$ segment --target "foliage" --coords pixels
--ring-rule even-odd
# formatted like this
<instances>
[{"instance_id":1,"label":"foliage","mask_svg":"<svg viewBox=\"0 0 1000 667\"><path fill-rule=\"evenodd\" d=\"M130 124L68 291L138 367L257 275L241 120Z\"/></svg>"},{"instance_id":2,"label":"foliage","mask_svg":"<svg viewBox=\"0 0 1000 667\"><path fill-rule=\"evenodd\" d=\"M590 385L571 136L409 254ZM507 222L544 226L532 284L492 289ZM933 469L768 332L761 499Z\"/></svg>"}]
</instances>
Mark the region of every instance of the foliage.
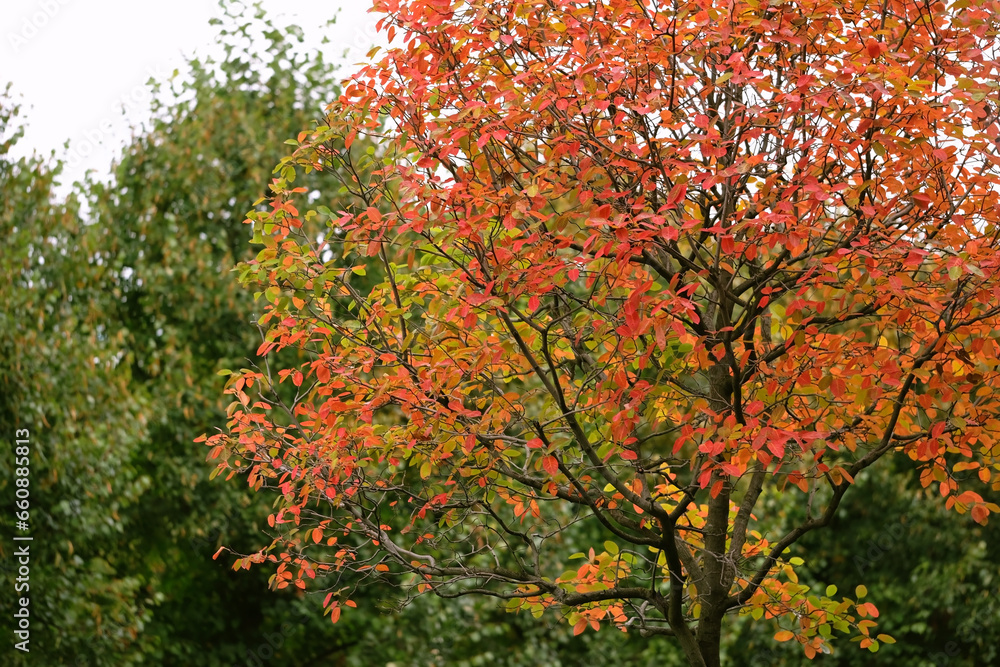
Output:
<instances>
[{"instance_id":1,"label":"foliage","mask_svg":"<svg viewBox=\"0 0 1000 667\"><path fill-rule=\"evenodd\" d=\"M817 588L833 584L849 590L864 582L879 598L880 626L898 642L879 650L879 659L892 663L929 667L934 665L971 666L996 662L1000 637L997 603L998 580L995 564L1000 548L1000 535L996 521L984 526L956 522L943 504L925 496L936 491L921 488L912 462L902 458L872 471L873 475L860 478L827 531L814 532L801 541L804 551L815 554L799 574L802 580ZM769 635L745 623L728 638L726 665L798 665L801 661L794 651L772 644ZM863 652L840 651L824 660L835 665L866 665L871 659Z\"/></svg>"},{"instance_id":2,"label":"foliage","mask_svg":"<svg viewBox=\"0 0 1000 667\"><path fill-rule=\"evenodd\" d=\"M909 458L958 521L988 522L996 489L998 257L996 114L987 97L996 93L996 12L983 0L929 3L810 0L714 3L380 0L388 35L404 41L351 79L326 120L279 167L270 211L249 214L261 252L242 268L241 278L266 298L264 356L292 348L312 355L299 369L237 372L230 382L229 432L207 440L220 471L247 473L250 486L279 490L275 543L235 561L237 567L270 561L278 590L320 579L331 619L338 620L357 581L385 577L444 596L486 593L536 615L558 607L578 632L603 624L675 637L691 665L718 665L724 618L736 613L775 620L777 641L797 640L808 657L829 651L833 632L853 633L870 652L893 639L873 630L879 613L863 585L845 594L813 589L798 580L803 559L789 552L803 536L830 523L853 482L883 458ZM350 206L310 210L295 177L319 171L352 174ZM776 497L800 508L792 524L763 513ZM574 545L576 523L601 538ZM359 290L354 278L375 271L378 284ZM329 227L323 238L302 231L318 219ZM378 138L383 148L363 152L353 142Z\"/></svg>"},{"instance_id":3,"label":"foliage","mask_svg":"<svg viewBox=\"0 0 1000 667\"><path fill-rule=\"evenodd\" d=\"M134 388L148 397L148 436L132 452L134 465L153 483L131 515L134 524L131 569L161 596L146 632L152 640L145 657L157 663L212 665L241 663L269 637L280 636L283 624L303 625L300 604L289 596L260 596L263 579L238 577L210 558L222 540L236 539L253 549L267 513L267 503L255 502L245 490L209 483L207 469L193 464L192 438L223 417L218 369L243 365L255 349L259 335L248 326L256 317L252 300L236 283L231 267L250 256L241 213L262 194L262 182L285 149L284 143L321 114L323 100L337 93L330 63L297 47L304 37L297 26L277 27L258 9L227 2L215 44L222 57L194 59L169 82L152 82L152 119L123 151L109 183L87 183L90 212L109 266L107 288L116 297L107 314L121 335L121 356L130 369ZM308 657L310 649L301 645L284 647Z\"/></svg>"},{"instance_id":4,"label":"foliage","mask_svg":"<svg viewBox=\"0 0 1000 667\"><path fill-rule=\"evenodd\" d=\"M358 621L364 614L364 598L359 598L359 609L341 618L335 627L349 625L357 629L359 644L347 654L348 667L369 667L373 665L394 665L398 667L469 667L498 665L505 667L583 667L587 665L625 664L640 667L674 667L684 664L683 658L666 637L645 639L634 633L607 632L573 635L571 628L553 618L534 619L528 614L505 614L491 599L466 597L456 601L423 595L394 617L372 618L370 622ZM373 589L358 592L374 598Z\"/></svg>"},{"instance_id":5,"label":"foliage","mask_svg":"<svg viewBox=\"0 0 1000 667\"><path fill-rule=\"evenodd\" d=\"M0 261L0 428L7 445L0 467L0 493L5 498L2 524L7 538L1 546L4 594L0 607L5 618L12 618L21 594L30 600L30 655L13 649L13 639L7 643L8 664L27 664L41 656L50 664L95 664L133 665L147 645L143 634L153 597L128 565L127 550L135 526L128 518L151 481L130 463L131 451L146 434L145 405L129 386L129 373L117 363L121 339L106 323L111 298L104 289L108 268L93 231L81 223L77 198L59 203L52 193L61 168L58 162L36 156L14 160L9 153L23 132L17 118L18 107L5 95L0 101L0 190L5 194L0 209L0 229L5 242ZM28 531L14 530L15 464L14 434L21 429L29 431L28 471L29 507ZM11 551L27 544L30 556L27 586L14 593L19 561ZM35 536L31 542L10 542L11 535Z\"/></svg>"},{"instance_id":6,"label":"foliage","mask_svg":"<svg viewBox=\"0 0 1000 667\"><path fill-rule=\"evenodd\" d=\"M190 439L223 417L217 369L238 364L253 353L258 336L244 327L254 318L252 301L237 285L230 269L249 256L240 213L261 194L261 182L284 151L283 144L322 111L322 101L336 93L331 66L319 56L298 51L299 28L276 28L259 13L244 19L241 5L229 5L217 42L225 60L196 59L172 82L153 82L153 118L124 151L109 182L83 182L64 204L52 193L60 163L33 158L15 162L5 157L20 133L10 104L3 104L2 227L7 244L0 260L5 281L0 288L0 425L12 438L15 429L29 427L34 437L32 523L38 536L33 546L31 659L49 664L123 665L146 661L165 664L214 665L242 663L275 637L304 659L330 651L336 639L318 652L306 643L346 632L320 623L307 603L290 596L262 596L263 578L238 577L210 558L220 543L247 535L250 549L268 508L241 489L210 484ZM13 500L14 450L0 471L4 497ZM282 634L292 625L313 632L309 638ZM10 548L2 545L6 578L11 573ZM14 599L6 595L3 610L13 612Z\"/></svg>"},{"instance_id":7,"label":"foliage","mask_svg":"<svg viewBox=\"0 0 1000 667\"><path fill-rule=\"evenodd\" d=\"M608 642L569 636L565 628L509 617L493 605L416 604L400 617L377 603L395 592L376 588L360 599L366 609L334 627L317 614L319 600L266 592L264 575L236 574L210 557L223 542L256 549L268 504L231 485L207 484L208 471L194 464L193 435L223 418L218 368L243 364L260 341L245 325L257 318L251 297L239 289L228 267L250 256L239 212L260 195L260 184L283 151L282 142L310 122L310 111L334 93L332 70L315 56L292 51L300 31L276 28L260 16L244 19L236 5L219 30L224 62L195 60L172 82L160 83L153 92L154 120L136 132L107 183L89 181L64 205L51 191L60 169L57 162L2 160L6 249L0 259L6 281L3 286L0 423L8 434L27 425L37 439L33 473L45 494L33 498L34 554L31 597L37 617L28 658L48 664L123 665L141 662L194 665L273 664L481 664L585 664L609 653ZM4 498L12 498L13 451L1 468ZM20 131L6 114L4 156ZM656 651L632 644L611 654L629 656ZM14 571L9 548L1 544L5 580ZM470 622L479 626L463 641L452 641ZM322 200L335 206L336 192ZM529 642L513 653L510 644ZM92 367L94 355L107 363Z\"/></svg>"}]
</instances>

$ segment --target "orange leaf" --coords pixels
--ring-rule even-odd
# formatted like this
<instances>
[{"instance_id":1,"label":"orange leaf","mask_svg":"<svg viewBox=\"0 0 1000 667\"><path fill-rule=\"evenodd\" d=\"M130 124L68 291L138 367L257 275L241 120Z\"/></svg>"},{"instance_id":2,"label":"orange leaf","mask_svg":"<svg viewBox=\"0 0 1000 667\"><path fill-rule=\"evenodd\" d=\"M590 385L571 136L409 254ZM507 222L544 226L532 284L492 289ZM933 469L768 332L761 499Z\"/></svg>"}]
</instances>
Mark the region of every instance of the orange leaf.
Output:
<instances>
[{"instance_id":1,"label":"orange leaf","mask_svg":"<svg viewBox=\"0 0 1000 667\"><path fill-rule=\"evenodd\" d=\"M874 59L878 58L881 52L881 44L877 40L873 38L869 38L866 44L866 49L869 56Z\"/></svg>"},{"instance_id":2,"label":"orange leaf","mask_svg":"<svg viewBox=\"0 0 1000 667\"><path fill-rule=\"evenodd\" d=\"M550 475L554 476L558 471L558 462L554 456L547 456L542 459L542 466L545 471Z\"/></svg>"},{"instance_id":3,"label":"orange leaf","mask_svg":"<svg viewBox=\"0 0 1000 667\"><path fill-rule=\"evenodd\" d=\"M975 522L984 525L988 522L989 510L984 505L974 505L971 510L971 516Z\"/></svg>"}]
</instances>

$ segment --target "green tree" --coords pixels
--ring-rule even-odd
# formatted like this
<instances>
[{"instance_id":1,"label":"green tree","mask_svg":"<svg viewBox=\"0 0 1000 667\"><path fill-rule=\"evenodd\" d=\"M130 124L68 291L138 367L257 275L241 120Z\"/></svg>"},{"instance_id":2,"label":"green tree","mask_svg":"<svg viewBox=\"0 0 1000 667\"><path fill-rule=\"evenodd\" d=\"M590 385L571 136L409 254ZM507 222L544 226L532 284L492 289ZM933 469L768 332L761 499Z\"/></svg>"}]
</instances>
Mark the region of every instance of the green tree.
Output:
<instances>
[{"instance_id":1,"label":"green tree","mask_svg":"<svg viewBox=\"0 0 1000 667\"><path fill-rule=\"evenodd\" d=\"M3 432L28 427L38 440L33 478L39 493L32 516L45 539L36 554L38 597L32 599L37 621L32 658L52 664L122 665L145 660L163 664L232 664L279 652L312 655L296 632L313 622L312 636L345 634L302 610L308 603L291 595L267 595L261 578L239 576L210 558L224 537L256 534L265 511L240 488L211 484L192 437L224 415L218 393L220 366L240 366L260 342L245 326L254 319L252 299L236 288L231 268L247 255L244 210L264 193L261 187L288 140L322 113L322 103L335 91L332 67L317 54L303 54L299 27L277 28L256 8L245 21L241 4L227 4L227 16L219 24L220 60L196 59L171 82L153 82L153 119L124 150L109 181L87 180L62 204L52 193L61 165L35 158L13 162L5 157L20 134L11 104L4 103L3 229L10 250L1 257L4 278L0 370ZM4 502L13 502L13 451L3 467Z\"/></svg>"},{"instance_id":2,"label":"green tree","mask_svg":"<svg viewBox=\"0 0 1000 667\"><path fill-rule=\"evenodd\" d=\"M77 196L60 203L52 192L62 166L56 161L35 156L13 160L8 156L23 131L16 119L18 108L6 94L0 101L0 232L5 240L0 265L0 427L5 444L0 466L0 495L2 503L4 595L0 597L0 612L10 625L18 595L12 594L19 564L12 556L10 534L30 535L30 579L22 593L30 602L30 656L13 649L8 639L2 653L14 655L4 664L133 664L150 645L144 633L154 595L130 566L128 548L136 524L130 520L152 480L132 463L132 453L147 434L144 402L131 390L128 367L120 363L121 335L106 318L115 298L106 290L109 266L94 229L82 224ZM14 433L22 429L29 431L28 474L15 477L29 479L29 532L14 530L15 468L24 469L23 462L15 463Z\"/></svg>"},{"instance_id":3,"label":"green tree","mask_svg":"<svg viewBox=\"0 0 1000 667\"><path fill-rule=\"evenodd\" d=\"M250 229L244 222L246 209L264 194L263 186L288 141L322 114L322 103L335 91L332 67L318 54L306 54L298 47L303 33L297 26L275 27L257 6L246 16L243 5L227 2L216 45L221 57L191 60L186 71L167 82L153 82L152 120L139 131L118 160L109 183L88 182L90 213L107 255L109 288L116 297L108 314L120 334L123 361L131 370L133 390L147 397L148 435L133 453L133 465L151 482L141 505L133 508L133 568L160 597L146 633L155 640L146 657L154 662L193 665L231 664L251 658L266 638L282 636L282 623L302 624L295 596L262 596L263 579L240 576L211 558L222 541L236 538L254 544L267 512L242 489L211 483L192 438L225 414L218 396L220 368L243 366L261 341L250 325L256 319L252 297L238 288L232 268L247 257ZM283 650L309 655L309 646L282 640Z\"/></svg>"}]
</instances>

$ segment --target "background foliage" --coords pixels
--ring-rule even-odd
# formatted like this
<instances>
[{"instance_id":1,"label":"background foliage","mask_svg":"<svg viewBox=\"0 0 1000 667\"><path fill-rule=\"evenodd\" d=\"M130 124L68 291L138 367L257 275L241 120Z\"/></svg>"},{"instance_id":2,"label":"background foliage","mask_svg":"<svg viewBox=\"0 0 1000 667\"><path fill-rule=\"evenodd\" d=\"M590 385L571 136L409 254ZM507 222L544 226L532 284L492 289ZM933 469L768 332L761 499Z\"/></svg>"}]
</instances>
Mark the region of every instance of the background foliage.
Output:
<instances>
[{"instance_id":1,"label":"background foliage","mask_svg":"<svg viewBox=\"0 0 1000 667\"><path fill-rule=\"evenodd\" d=\"M376 585L336 627L322 617L318 599L267 591L266 571L236 572L210 557L222 543L252 552L270 539L263 533L270 508L238 485L209 482L203 451L191 439L223 421L219 368L239 368L253 358L260 340L247 325L260 313L251 295L240 289L229 269L252 252L243 214L260 198L287 140L309 127L336 93L334 71L319 56L296 51L300 30L276 27L261 16L240 20L238 7L218 32L225 60L191 60L188 71L171 82L154 82L154 119L135 134L107 181L87 180L64 199L53 192L61 167L54 157L9 158L21 131L17 105L8 93L0 102L0 234L0 434L28 427L32 433L32 531L35 535L31 595L34 619L31 661L3 644L4 664L103 665L158 664L209 665L254 664L287 664L503 665L682 664L670 641L605 630L576 638L553 618L505 613L488 600L455 602L423 597L399 613L379 602L392 592ZM1000 642L997 522L978 528L972 541L936 504L916 501L923 493L913 471L888 469L860 487L844 512L855 518L809 540L809 578L848 590L864 576L879 601L884 629L900 641L880 657L914 664L987 665ZM725 641L730 664L799 664L799 654L772 642L771 633L743 626ZM0 526L11 536L13 453L6 448L0 462ZM326 181L306 184L333 210L341 193ZM829 664L859 665L866 655L846 648L822 660ZM0 541L4 591L12 589L11 542ZM883 523L882 516L906 516L903 532ZM0 616L11 618L13 598L0 595Z\"/></svg>"}]
</instances>

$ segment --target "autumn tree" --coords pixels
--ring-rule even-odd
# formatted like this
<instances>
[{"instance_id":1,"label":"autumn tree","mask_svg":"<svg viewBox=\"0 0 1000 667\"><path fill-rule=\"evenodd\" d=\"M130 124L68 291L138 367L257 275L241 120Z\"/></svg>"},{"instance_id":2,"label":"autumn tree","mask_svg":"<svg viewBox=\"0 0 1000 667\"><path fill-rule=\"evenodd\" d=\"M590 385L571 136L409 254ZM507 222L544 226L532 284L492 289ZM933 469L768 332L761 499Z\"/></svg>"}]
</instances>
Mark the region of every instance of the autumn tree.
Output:
<instances>
[{"instance_id":1,"label":"autumn tree","mask_svg":"<svg viewBox=\"0 0 1000 667\"><path fill-rule=\"evenodd\" d=\"M734 614L773 621L778 641L797 640L808 658L830 650L833 633L853 634L869 652L894 639L874 631L878 611L864 588L814 590L798 580L801 538L831 523L852 484L890 457L912 460L922 487L934 487L957 522L987 523L998 487L1000 255L997 156L997 6L981 0L948 2L802 0L757 2L379 0L391 49L350 78L321 128L304 134L276 170L269 212L248 215L261 252L240 273L266 303L259 368L232 375L228 429L207 439L220 470L277 491L272 547L237 558L234 567L271 562L274 587L323 587L326 610L336 622L354 587L371 578L393 578L413 593L495 596L513 610L558 610L579 633L609 623L627 632L672 636L692 665L719 665L723 623ZM342 175L353 202L337 211L321 205L295 179L317 171ZM275 372L268 359L287 347L310 353L302 367ZM325 235L306 232L316 221L326 222ZM776 499L797 512L775 516ZM363 139L379 141L380 149L358 150Z\"/></svg>"}]
</instances>

